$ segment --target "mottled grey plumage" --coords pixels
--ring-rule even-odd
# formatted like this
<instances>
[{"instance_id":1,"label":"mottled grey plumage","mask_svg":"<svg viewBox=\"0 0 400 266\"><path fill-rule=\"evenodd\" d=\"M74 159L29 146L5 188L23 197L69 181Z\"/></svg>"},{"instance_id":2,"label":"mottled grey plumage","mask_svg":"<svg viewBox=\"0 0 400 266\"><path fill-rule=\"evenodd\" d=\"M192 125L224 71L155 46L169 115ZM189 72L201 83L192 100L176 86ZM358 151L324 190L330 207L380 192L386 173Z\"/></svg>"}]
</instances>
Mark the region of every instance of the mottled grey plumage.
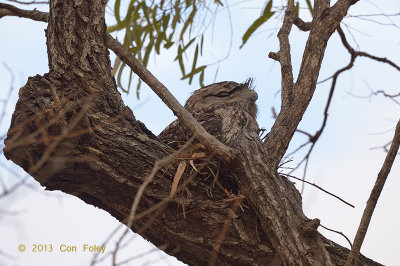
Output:
<instances>
[{"instance_id":1,"label":"mottled grey plumage","mask_svg":"<svg viewBox=\"0 0 400 266\"><path fill-rule=\"evenodd\" d=\"M228 81L213 84L196 90L186 102L185 107L202 125L208 132L227 145L232 145L239 134L254 132L258 133L258 126L255 120L257 112L257 107L255 103L257 99L257 94L251 87L252 80L250 79L243 83L239 83ZM177 119L161 132L158 138L167 144L176 149L185 143L193 134L183 125Z\"/></svg>"}]
</instances>

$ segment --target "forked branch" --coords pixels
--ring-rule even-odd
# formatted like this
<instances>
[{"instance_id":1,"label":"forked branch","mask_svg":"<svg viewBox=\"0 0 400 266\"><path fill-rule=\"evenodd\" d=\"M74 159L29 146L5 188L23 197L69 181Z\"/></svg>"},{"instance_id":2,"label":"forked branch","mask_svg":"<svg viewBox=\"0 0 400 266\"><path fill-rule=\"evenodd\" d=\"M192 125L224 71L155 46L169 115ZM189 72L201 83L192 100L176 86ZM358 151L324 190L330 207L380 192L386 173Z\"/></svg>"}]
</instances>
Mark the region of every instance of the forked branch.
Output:
<instances>
[{"instance_id":1,"label":"forked branch","mask_svg":"<svg viewBox=\"0 0 400 266\"><path fill-rule=\"evenodd\" d=\"M311 29L309 35L304 52L297 81L293 84L293 79L291 71L292 67L290 59L290 47L288 41L288 36L291 27L295 22L296 18L293 9L293 1L289 1L282 28L278 35L280 43L280 49L278 53L271 53L270 57L279 61L281 65L282 93L281 110L266 140L265 145L269 153L267 160L269 164L277 167L282 158L286 152L290 142L297 127L313 96L326 46L329 39L346 14L351 5L357 2L344 0L336 2L332 7L329 7L329 1L321 0L316 2Z\"/></svg>"}]
</instances>

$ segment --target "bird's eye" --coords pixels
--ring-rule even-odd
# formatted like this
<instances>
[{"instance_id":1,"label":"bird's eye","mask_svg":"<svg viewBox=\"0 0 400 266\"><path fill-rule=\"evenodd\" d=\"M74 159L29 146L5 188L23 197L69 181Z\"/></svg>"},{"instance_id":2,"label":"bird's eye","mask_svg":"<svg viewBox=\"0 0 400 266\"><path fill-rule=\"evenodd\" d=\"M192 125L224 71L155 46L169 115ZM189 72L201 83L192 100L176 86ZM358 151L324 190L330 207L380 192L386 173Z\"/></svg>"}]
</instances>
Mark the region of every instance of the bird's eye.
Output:
<instances>
[{"instance_id":1,"label":"bird's eye","mask_svg":"<svg viewBox=\"0 0 400 266\"><path fill-rule=\"evenodd\" d=\"M229 92L223 91L221 92L220 92L215 96L222 97L229 97L231 94Z\"/></svg>"}]
</instances>

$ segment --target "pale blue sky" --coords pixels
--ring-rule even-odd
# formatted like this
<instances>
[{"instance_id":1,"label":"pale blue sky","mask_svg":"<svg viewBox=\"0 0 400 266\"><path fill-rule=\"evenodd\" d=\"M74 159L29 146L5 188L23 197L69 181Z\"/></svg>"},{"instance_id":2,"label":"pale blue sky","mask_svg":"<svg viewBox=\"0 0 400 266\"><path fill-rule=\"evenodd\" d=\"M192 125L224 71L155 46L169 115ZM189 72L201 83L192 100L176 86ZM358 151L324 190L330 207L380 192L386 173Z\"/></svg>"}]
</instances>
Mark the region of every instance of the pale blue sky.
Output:
<instances>
[{"instance_id":1,"label":"pale blue sky","mask_svg":"<svg viewBox=\"0 0 400 266\"><path fill-rule=\"evenodd\" d=\"M306 187L303 201L305 213L311 218L319 217L324 225L344 233L352 240L356 231L366 201L385 156L382 150L369 150L373 147L383 145L392 138L393 131L380 135L373 134L393 129L400 114L399 106L384 98L359 99L351 95L365 96L369 93L366 83L374 90L384 89L391 93L399 91L400 74L390 67L364 59L357 59L355 69L346 73L339 79L330 112L327 128L314 150L310 163L307 179L340 196L357 206L353 209L311 187ZM46 254L19 253L16 249L19 243L33 244L38 243L68 243L79 246L86 243L100 244L118 224L115 219L103 211L85 204L78 199L53 192L37 193L30 189L23 189L5 200L0 200L0 210L25 211L17 216L0 216L0 235L4 236L0 242L0 249L16 257L16 265L55 265L86 265L91 256L82 252L75 254L52 253ZM279 107L279 95L275 95L280 87L280 69L277 63L268 58L268 52L278 50L276 32L268 30L279 25L278 19L260 30L240 51L241 37L254 18L260 14L263 1L250 1L231 9L234 29L230 58L219 65L217 81L228 80L241 81L253 76L259 97L258 104L259 108L258 121L261 126L269 129L273 122L270 111L272 106ZM27 77L48 72L44 31L45 23L10 17L0 18L0 61L6 63L13 71L16 77L14 92L7 111L11 115L17 98L18 88L25 84ZM400 163L396 161L377 207L362 250L367 256L387 265L395 265L399 262L398 256L400 233L398 228L400 195ZM364 20L349 18L344 21L352 27L354 36L361 49L378 56L387 57L400 64L400 30L393 27L374 24ZM135 93L123 96L125 103L133 109L136 117L143 122L156 134L174 119L172 113L150 89L143 85L140 102L136 98ZM190 87L185 81L180 81L179 66L171 61L174 57L173 52L164 52L161 57L151 58L149 68L176 96L182 104L198 86L196 79ZM217 21L212 42L206 42L210 50L201 61L209 64L214 58L223 58L229 46L230 34L226 14L222 11L222 17ZM318 86L313 100L299 128L313 132L319 128L330 82ZM319 79L330 76L334 71L348 63L349 58L336 33L329 43ZM296 72L301 59L306 34L293 29L291 36L293 63ZM370 1L361 1L350 10L350 14L380 13ZM135 241L121 253L120 260L147 248L140 239L132 235ZM400 12L399 1L392 0L379 3L379 8L390 14ZM0 65L1 92L6 92L10 85L10 76L4 66ZM159 259L158 252L133 262L132 266ZM321 230L329 238L347 247L347 242L340 236ZM17 178L1 170L2 177L9 187ZM206 83L213 83L214 73L212 67L206 76ZM5 132L9 125L10 116L1 126L1 133ZM294 138L293 148L305 139L300 135ZM12 260L7 260L0 255L0 264L11 264ZM296 154L292 166L301 158L301 154ZM350 43L356 48L351 36L346 32ZM167 260L158 261L159 265L166 265ZM114 244L107 244L109 252ZM400 25L399 18L392 19ZM9 163L2 157L0 162ZM177 264L171 259L170 264Z\"/></svg>"}]
</instances>

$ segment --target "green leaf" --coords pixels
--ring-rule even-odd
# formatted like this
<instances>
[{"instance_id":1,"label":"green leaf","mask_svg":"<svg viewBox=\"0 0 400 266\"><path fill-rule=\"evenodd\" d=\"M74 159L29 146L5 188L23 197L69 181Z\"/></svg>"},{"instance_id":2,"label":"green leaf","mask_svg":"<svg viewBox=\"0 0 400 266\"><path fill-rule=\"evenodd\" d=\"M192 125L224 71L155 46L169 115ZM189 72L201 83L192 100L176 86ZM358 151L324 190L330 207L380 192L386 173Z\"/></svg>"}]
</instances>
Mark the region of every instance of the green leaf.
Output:
<instances>
[{"instance_id":1,"label":"green leaf","mask_svg":"<svg viewBox=\"0 0 400 266\"><path fill-rule=\"evenodd\" d=\"M175 29L177 24L180 20L180 10L181 10L180 6L180 2L179 0L175 2L174 8L175 14L173 18L171 27L174 31Z\"/></svg>"},{"instance_id":2,"label":"green leaf","mask_svg":"<svg viewBox=\"0 0 400 266\"><path fill-rule=\"evenodd\" d=\"M175 43L169 40L166 40L168 41L164 44L164 48L168 49L169 48Z\"/></svg>"},{"instance_id":3,"label":"green leaf","mask_svg":"<svg viewBox=\"0 0 400 266\"><path fill-rule=\"evenodd\" d=\"M154 9L152 15L152 19L153 23L152 21L153 26L155 29L158 35L159 34L162 32L161 27L161 19L159 20L157 20L156 16L157 14L155 10Z\"/></svg>"},{"instance_id":4,"label":"green leaf","mask_svg":"<svg viewBox=\"0 0 400 266\"><path fill-rule=\"evenodd\" d=\"M185 52L188 48L195 40L197 38L193 38L188 42L190 43L186 44L182 50L182 52Z\"/></svg>"},{"instance_id":5,"label":"green leaf","mask_svg":"<svg viewBox=\"0 0 400 266\"><path fill-rule=\"evenodd\" d=\"M154 41L152 39L146 48L145 54L142 62L144 66L147 66L150 54L151 51L154 45Z\"/></svg>"},{"instance_id":6,"label":"green leaf","mask_svg":"<svg viewBox=\"0 0 400 266\"><path fill-rule=\"evenodd\" d=\"M204 70L204 69L208 66L205 65L201 66L197 68L191 72L183 76L181 79L182 80L189 78L198 73Z\"/></svg>"},{"instance_id":7,"label":"green leaf","mask_svg":"<svg viewBox=\"0 0 400 266\"><path fill-rule=\"evenodd\" d=\"M252 24L245 33L242 38L243 44L239 47L242 48L249 38L254 32L256 30L271 17L272 17L275 12L273 12L271 11L272 5L272 0L270 0L267 4L262 15L257 19Z\"/></svg>"},{"instance_id":8,"label":"green leaf","mask_svg":"<svg viewBox=\"0 0 400 266\"><path fill-rule=\"evenodd\" d=\"M182 74L185 75L185 71L183 62L182 53L182 48L180 44L178 47L178 54L176 58L175 59L175 60L178 59L179 64Z\"/></svg>"},{"instance_id":9,"label":"green leaf","mask_svg":"<svg viewBox=\"0 0 400 266\"><path fill-rule=\"evenodd\" d=\"M181 71L184 76L185 74L185 70L183 61L182 56L183 55L179 55L178 60Z\"/></svg>"},{"instance_id":10,"label":"green leaf","mask_svg":"<svg viewBox=\"0 0 400 266\"><path fill-rule=\"evenodd\" d=\"M194 55L194 58L192 66L192 72L194 72L197 62L199 49L198 45L197 43ZM191 84L193 77L192 75L189 80L189 84Z\"/></svg>"},{"instance_id":11,"label":"green leaf","mask_svg":"<svg viewBox=\"0 0 400 266\"><path fill-rule=\"evenodd\" d=\"M193 21L195 15L197 11L197 9L195 5L194 4L193 9L189 15L189 16L184 25L181 32L180 36L180 40L183 40L183 36L189 25L191 25Z\"/></svg>"},{"instance_id":12,"label":"green leaf","mask_svg":"<svg viewBox=\"0 0 400 266\"><path fill-rule=\"evenodd\" d=\"M163 32L161 33L160 33L156 40L155 45L155 49L157 54L160 54L160 46L163 39L164 41L165 37L165 33Z\"/></svg>"},{"instance_id":13,"label":"green leaf","mask_svg":"<svg viewBox=\"0 0 400 266\"><path fill-rule=\"evenodd\" d=\"M163 14L162 20L162 24L164 31L166 31L168 26L171 15L172 14L169 14L165 16Z\"/></svg>"},{"instance_id":14,"label":"green leaf","mask_svg":"<svg viewBox=\"0 0 400 266\"><path fill-rule=\"evenodd\" d=\"M128 29L129 29L130 26L133 21L132 20L132 15L137 8L137 7L133 5L135 1L136 0L131 0L130 4L129 2L129 7L126 15L124 20L125 28Z\"/></svg>"},{"instance_id":15,"label":"green leaf","mask_svg":"<svg viewBox=\"0 0 400 266\"><path fill-rule=\"evenodd\" d=\"M184 53L188 48L195 40L197 38L194 38L190 40L188 44L187 44L182 48L179 44L178 50L178 54L176 58L174 60L175 62L178 58L178 55L180 55Z\"/></svg>"},{"instance_id":16,"label":"green leaf","mask_svg":"<svg viewBox=\"0 0 400 266\"><path fill-rule=\"evenodd\" d=\"M124 62L121 66L117 76L117 81L116 79L118 87L120 87L123 92L128 93L129 91L124 89L121 83L121 76L126 65Z\"/></svg>"},{"instance_id":17,"label":"green leaf","mask_svg":"<svg viewBox=\"0 0 400 266\"><path fill-rule=\"evenodd\" d=\"M129 76L128 84L128 88L127 92L129 93L131 85L133 73L133 72L131 69Z\"/></svg>"},{"instance_id":18,"label":"green leaf","mask_svg":"<svg viewBox=\"0 0 400 266\"><path fill-rule=\"evenodd\" d=\"M139 94L140 96L139 92L141 87L142 80L139 78L136 91L136 95L138 100L139 100Z\"/></svg>"},{"instance_id":19,"label":"green leaf","mask_svg":"<svg viewBox=\"0 0 400 266\"><path fill-rule=\"evenodd\" d=\"M200 75L199 79L200 87L204 87L204 72L206 71L203 70Z\"/></svg>"},{"instance_id":20,"label":"green leaf","mask_svg":"<svg viewBox=\"0 0 400 266\"><path fill-rule=\"evenodd\" d=\"M110 33L121 30L124 28L125 28L123 24L115 24L117 25L108 26L107 29L107 33Z\"/></svg>"},{"instance_id":21,"label":"green leaf","mask_svg":"<svg viewBox=\"0 0 400 266\"><path fill-rule=\"evenodd\" d=\"M115 2L114 9L115 17L117 21L118 24L121 25L122 25L122 22L120 18L120 0L116 0Z\"/></svg>"},{"instance_id":22,"label":"green leaf","mask_svg":"<svg viewBox=\"0 0 400 266\"><path fill-rule=\"evenodd\" d=\"M313 7L310 0L306 0L308 7L309 10L312 15L313 15L314 12Z\"/></svg>"},{"instance_id":23,"label":"green leaf","mask_svg":"<svg viewBox=\"0 0 400 266\"><path fill-rule=\"evenodd\" d=\"M145 3L146 2L142 2L142 5L141 5L143 12L145 18L148 24L148 25L152 25L152 22L151 22L148 10L148 8Z\"/></svg>"},{"instance_id":24,"label":"green leaf","mask_svg":"<svg viewBox=\"0 0 400 266\"><path fill-rule=\"evenodd\" d=\"M299 2L296 2L295 11L297 15L298 17L299 15Z\"/></svg>"}]
</instances>

